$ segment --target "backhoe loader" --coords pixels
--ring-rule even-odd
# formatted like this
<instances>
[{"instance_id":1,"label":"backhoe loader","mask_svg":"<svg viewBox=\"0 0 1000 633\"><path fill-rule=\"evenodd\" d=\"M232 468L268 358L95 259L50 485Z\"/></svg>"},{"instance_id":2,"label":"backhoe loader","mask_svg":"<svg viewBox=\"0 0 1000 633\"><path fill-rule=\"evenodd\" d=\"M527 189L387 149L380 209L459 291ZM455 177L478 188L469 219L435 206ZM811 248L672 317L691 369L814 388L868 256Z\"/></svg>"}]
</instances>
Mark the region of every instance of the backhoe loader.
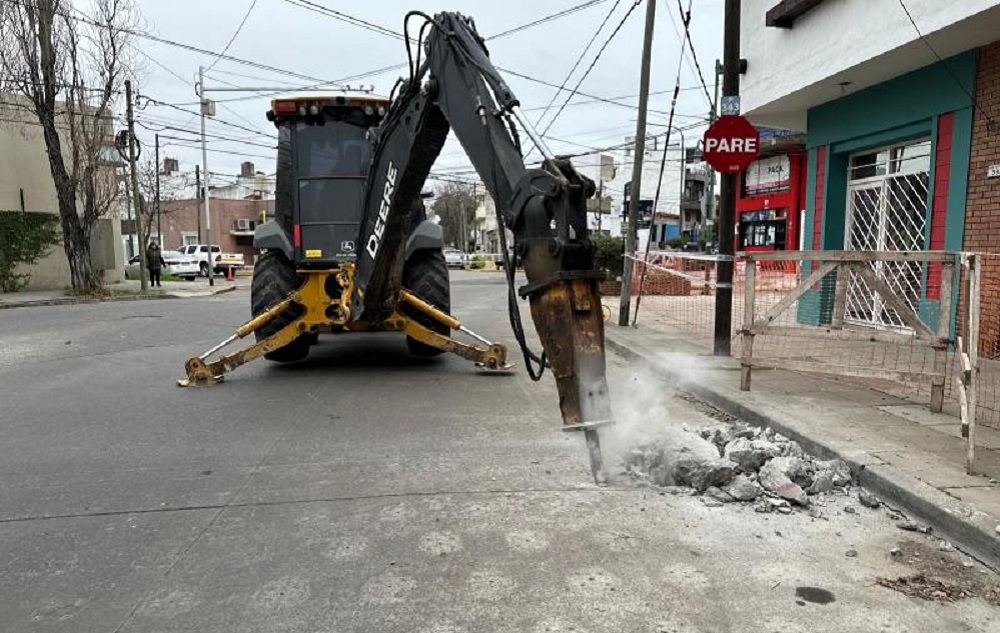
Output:
<instances>
[{"instance_id":1,"label":"backhoe loader","mask_svg":"<svg viewBox=\"0 0 1000 633\"><path fill-rule=\"evenodd\" d=\"M413 52L406 37L411 74L398 82L388 100L367 94L274 99L266 116L278 129L276 205L274 218L257 227L253 244L264 252L255 264L251 293L253 318L222 343L187 361L184 386L219 383L225 373L260 356L279 362L300 361L321 332L392 331L404 333L412 354L454 353L487 370L509 369L506 346L477 335L451 315L447 265L442 254L442 229L424 215L420 193L450 130L456 136L495 203L500 222L515 236L512 250L500 230L508 294L511 323L529 373L536 381L548 367L555 376L564 429L585 431L595 480L604 481L597 429L611 420L605 369L603 312L597 285L603 274L594 269L594 250L587 231L586 200L594 194L594 183L576 171L569 161L555 157L519 110L519 101L493 65L472 19L457 13L425 14L411 11L403 24L416 16L424 21ZM528 282L518 290L528 303L544 353L531 352L524 337L515 282L514 260L521 264ZM520 132L525 133L544 156L540 167L530 169L523 160ZM256 343L234 353L209 360L225 346L253 333Z\"/></svg>"}]
</instances>

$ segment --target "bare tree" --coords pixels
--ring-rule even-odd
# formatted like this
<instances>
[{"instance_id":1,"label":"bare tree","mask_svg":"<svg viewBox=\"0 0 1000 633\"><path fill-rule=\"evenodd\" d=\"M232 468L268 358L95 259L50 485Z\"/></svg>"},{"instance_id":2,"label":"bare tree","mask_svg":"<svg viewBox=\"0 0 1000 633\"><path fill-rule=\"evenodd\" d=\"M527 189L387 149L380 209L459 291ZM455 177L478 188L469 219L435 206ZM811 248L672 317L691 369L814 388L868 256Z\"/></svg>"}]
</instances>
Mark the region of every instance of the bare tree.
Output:
<instances>
[{"instance_id":1,"label":"bare tree","mask_svg":"<svg viewBox=\"0 0 1000 633\"><path fill-rule=\"evenodd\" d=\"M140 200L138 206L142 215L143 238L140 243L143 248L148 245L157 225L157 217L156 200L157 190L156 185L158 168L163 168L155 164L155 157L147 156L137 162L137 175L140 193ZM169 193L161 190L160 195L160 201L170 200L175 197ZM161 206L160 221L171 212L170 207L165 208Z\"/></svg>"},{"instance_id":2,"label":"bare tree","mask_svg":"<svg viewBox=\"0 0 1000 633\"><path fill-rule=\"evenodd\" d=\"M431 208L440 219L446 243L453 243L458 249L468 252L468 232L474 224L476 208L476 203L471 186L450 182L444 184L437 190L434 203Z\"/></svg>"},{"instance_id":3,"label":"bare tree","mask_svg":"<svg viewBox=\"0 0 1000 633\"><path fill-rule=\"evenodd\" d=\"M0 3L0 92L15 92L23 97L10 100L32 114L41 127L56 193L64 246L74 289L96 289L104 282L92 263L90 243L92 231L98 220L110 210L118 190L108 153L112 145L114 104L131 65L127 51L135 18L132 0L93 0L91 15L86 15L74 8L71 0L12 0Z\"/></svg>"}]
</instances>

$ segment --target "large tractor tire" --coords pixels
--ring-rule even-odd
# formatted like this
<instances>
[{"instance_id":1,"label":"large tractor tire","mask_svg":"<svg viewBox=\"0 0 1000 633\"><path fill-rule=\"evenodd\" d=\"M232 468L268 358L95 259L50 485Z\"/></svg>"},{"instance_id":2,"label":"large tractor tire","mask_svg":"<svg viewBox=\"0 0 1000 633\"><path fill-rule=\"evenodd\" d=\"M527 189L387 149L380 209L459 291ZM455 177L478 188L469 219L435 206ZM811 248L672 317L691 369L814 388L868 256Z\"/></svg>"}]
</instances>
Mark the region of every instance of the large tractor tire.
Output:
<instances>
[{"instance_id":1,"label":"large tractor tire","mask_svg":"<svg viewBox=\"0 0 1000 633\"><path fill-rule=\"evenodd\" d=\"M251 290L252 315L256 316L284 300L290 294L301 286L303 280L290 261L280 251L268 251L257 259L254 269ZM311 345L315 340L315 336L308 334L299 337L287 345L264 355L268 360L285 363L299 361L307 356ZM255 332L256 341L261 341L283 328L301 313L302 309L294 305L269 323Z\"/></svg>"},{"instance_id":2,"label":"large tractor tire","mask_svg":"<svg viewBox=\"0 0 1000 633\"><path fill-rule=\"evenodd\" d=\"M441 250L423 250L413 254L404 266L402 286L420 298L445 312L450 312L450 292L449 273L444 255ZM406 315L411 317L417 322L431 330L444 335L450 335L450 328L440 323L424 313L404 303L402 310ZM436 356L443 353L443 350L427 345L408 336L407 345L409 352L416 356L427 357Z\"/></svg>"}]
</instances>

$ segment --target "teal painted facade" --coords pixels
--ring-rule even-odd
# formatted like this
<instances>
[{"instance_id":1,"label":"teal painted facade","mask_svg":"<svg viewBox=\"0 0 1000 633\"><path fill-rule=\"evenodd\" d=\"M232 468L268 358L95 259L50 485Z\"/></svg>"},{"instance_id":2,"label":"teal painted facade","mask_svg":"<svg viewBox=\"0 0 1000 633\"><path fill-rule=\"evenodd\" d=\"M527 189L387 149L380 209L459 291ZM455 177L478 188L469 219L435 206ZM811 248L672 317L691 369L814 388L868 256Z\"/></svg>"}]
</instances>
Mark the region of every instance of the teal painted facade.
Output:
<instances>
[{"instance_id":1,"label":"teal painted facade","mask_svg":"<svg viewBox=\"0 0 1000 633\"><path fill-rule=\"evenodd\" d=\"M931 156L937 156L937 123L940 116L950 112L954 113L950 159L950 172L946 211L944 249L960 250L963 243L967 182L971 148L971 138L977 57L976 51L968 51L893 79L810 109L808 113L808 164L805 224L805 248L835 250L845 249L848 162L850 155L860 151L921 138L931 138ZM833 293L823 292L812 298L804 297L799 306L799 320L815 324L828 322ZM823 203L818 240L814 239L817 169L823 169L822 189ZM936 301L921 300L921 317L936 315ZM934 183L933 160L928 201L928 234ZM818 165L819 147L826 146L824 165ZM953 290L957 294L958 280L956 275ZM954 331L954 311L951 325Z\"/></svg>"}]
</instances>

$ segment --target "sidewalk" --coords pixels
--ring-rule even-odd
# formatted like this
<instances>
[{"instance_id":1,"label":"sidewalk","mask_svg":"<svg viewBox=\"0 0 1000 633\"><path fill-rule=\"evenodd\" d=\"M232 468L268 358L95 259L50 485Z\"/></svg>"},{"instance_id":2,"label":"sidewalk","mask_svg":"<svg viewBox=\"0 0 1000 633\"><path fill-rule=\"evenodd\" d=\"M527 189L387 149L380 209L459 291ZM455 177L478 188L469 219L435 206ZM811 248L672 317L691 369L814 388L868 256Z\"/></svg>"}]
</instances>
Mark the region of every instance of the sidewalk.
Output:
<instances>
[{"instance_id":1,"label":"sidewalk","mask_svg":"<svg viewBox=\"0 0 1000 633\"><path fill-rule=\"evenodd\" d=\"M754 370L752 392L739 391L740 367L737 359L714 357L688 334L659 325L631 329L607 324L607 348L630 358L642 359L677 383L678 387L751 424L770 427L798 441L808 451L824 459L838 457L849 464L863 486L880 496L885 502L934 527L941 537L996 568L1000 568L1000 485L995 480L965 474L965 440L961 439L958 419L945 414L932 414L926 405L845 382L781 370ZM1000 432L980 425L977 429L977 465L987 472L1000 472Z\"/></svg>"},{"instance_id":2,"label":"sidewalk","mask_svg":"<svg viewBox=\"0 0 1000 633\"><path fill-rule=\"evenodd\" d=\"M8 293L0 293L0 309L41 306L63 305L109 301L124 301L146 299L195 298L213 296L245 287L249 287L251 279L237 276L231 283L223 278L215 278L215 286L209 286L207 280L163 282L163 288L149 288L145 294L141 293L141 285L139 280L128 280L107 286L107 290L113 294L103 297L72 296L64 290L45 290Z\"/></svg>"}]
</instances>

